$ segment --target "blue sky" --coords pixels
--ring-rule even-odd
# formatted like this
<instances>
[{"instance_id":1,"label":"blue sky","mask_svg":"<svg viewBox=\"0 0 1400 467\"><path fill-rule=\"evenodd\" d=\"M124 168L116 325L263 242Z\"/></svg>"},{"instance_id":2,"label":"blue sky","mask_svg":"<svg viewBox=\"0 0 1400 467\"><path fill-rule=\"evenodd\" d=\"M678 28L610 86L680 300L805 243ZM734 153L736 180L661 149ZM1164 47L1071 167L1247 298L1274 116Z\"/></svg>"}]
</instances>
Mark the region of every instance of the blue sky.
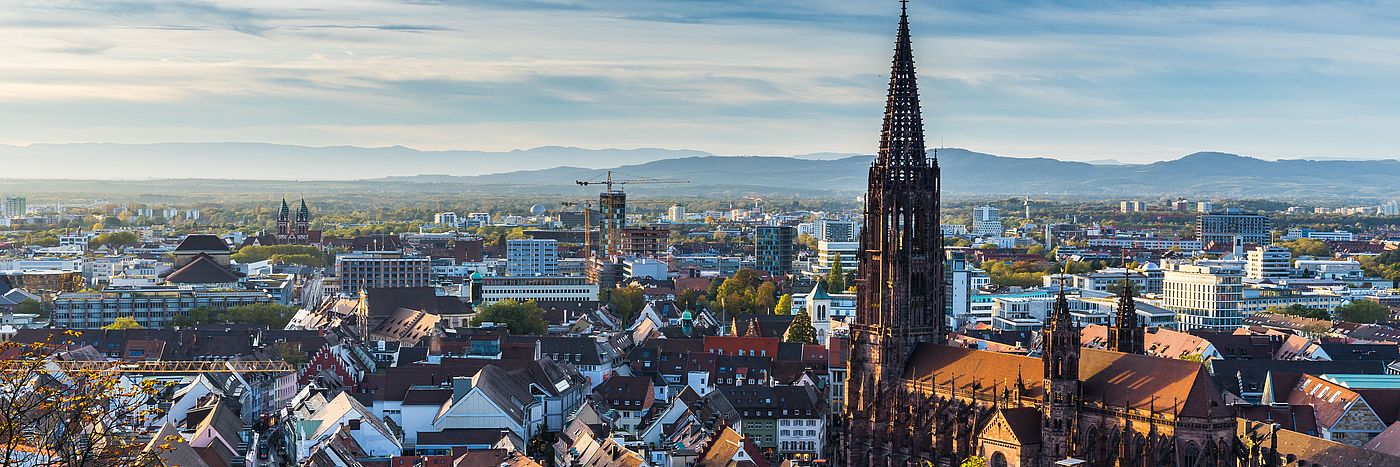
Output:
<instances>
[{"instance_id":1,"label":"blue sky","mask_svg":"<svg viewBox=\"0 0 1400 467\"><path fill-rule=\"evenodd\" d=\"M296 0L127 0L103 1L16 0L0 18L0 42L8 51L0 67L0 143L225 141L493 150L543 146L687 148L726 154L868 153L875 149L899 2L866 0ZM915 0L910 4L929 141L1003 155L1139 162L1170 159L1203 149L1269 158L1394 158L1400 153L1400 8L1381 2L1040 2Z\"/></svg>"}]
</instances>

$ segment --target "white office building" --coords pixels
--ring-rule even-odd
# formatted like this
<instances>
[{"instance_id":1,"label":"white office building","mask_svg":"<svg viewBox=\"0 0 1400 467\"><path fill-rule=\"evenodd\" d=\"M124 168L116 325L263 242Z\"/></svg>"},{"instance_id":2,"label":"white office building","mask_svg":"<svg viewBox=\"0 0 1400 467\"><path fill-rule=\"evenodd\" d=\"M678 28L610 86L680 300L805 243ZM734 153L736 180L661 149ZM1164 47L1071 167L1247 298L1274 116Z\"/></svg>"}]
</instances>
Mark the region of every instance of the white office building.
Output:
<instances>
[{"instance_id":1,"label":"white office building","mask_svg":"<svg viewBox=\"0 0 1400 467\"><path fill-rule=\"evenodd\" d=\"M979 236L998 236L1002 234L1004 229L1001 220L1000 209L989 206L981 206L974 209L973 228L973 233Z\"/></svg>"},{"instance_id":2,"label":"white office building","mask_svg":"<svg viewBox=\"0 0 1400 467\"><path fill-rule=\"evenodd\" d=\"M834 220L825 219L817 221L816 226L818 240L832 242L853 242L858 241L859 229L858 225L852 221Z\"/></svg>"},{"instance_id":3,"label":"white office building","mask_svg":"<svg viewBox=\"0 0 1400 467\"><path fill-rule=\"evenodd\" d=\"M1183 331L1198 329L1233 330L1242 323L1243 280L1244 270L1238 266L1231 264L1195 264L1164 262L1163 297L1163 306L1177 314L1178 328Z\"/></svg>"},{"instance_id":4,"label":"white office building","mask_svg":"<svg viewBox=\"0 0 1400 467\"><path fill-rule=\"evenodd\" d=\"M551 239L517 239L507 241L507 273L511 276L559 276L558 259L558 247L557 240Z\"/></svg>"},{"instance_id":5,"label":"white office building","mask_svg":"<svg viewBox=\"0 0 1400 467\"><path fill-rule=\"evenodd\" d=\"M1272 246L1268 247L1258 247L1247 252L1246 277L1251 279L1266 280L1287 279L1290 274L1291 251L1283 247Z\"/></svg>"},{"instance_id":6,"label":"white office building","mask_svg":"<svg viewBox=\"0 0 1400 467\"><path fill-rule=\"evenodd\" d=\"M859 242L839 242L819 241L818 246L818 253L817 262L812 271L816 275L825 276L831 269L836 256L840 254L842 269L848 273L856 271L858 266L858 260Z\"/></svg>"},{"instance_id":7,"label":"white office building","mask_svg":"<svg viewBox=\"0 0 1400 467\"><path fill-rule=\"evenodd\" d=\"M458 225L460 221L456 213L454 212L443 212L434 214L434 223L440 225Z\"/></svg>"}]
</instances>

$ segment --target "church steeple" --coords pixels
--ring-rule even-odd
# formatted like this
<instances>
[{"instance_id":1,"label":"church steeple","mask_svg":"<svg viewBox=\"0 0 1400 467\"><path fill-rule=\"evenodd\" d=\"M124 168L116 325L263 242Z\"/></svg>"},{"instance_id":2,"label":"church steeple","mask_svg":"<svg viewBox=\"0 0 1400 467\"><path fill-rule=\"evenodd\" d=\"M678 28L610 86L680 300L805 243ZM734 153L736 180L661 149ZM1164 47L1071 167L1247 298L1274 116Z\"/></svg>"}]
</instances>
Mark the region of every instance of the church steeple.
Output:
<instances>
[{"instance_id":1,"label":"church steeple","mask_svg":"<svg viewBox=\"0 0 1400 467\"><path fill-rule=\"evenodd\" d=\"M889 167L910 166L922 167L928 165L925 149L923 127L907 11L907 3L903 2L889 85L878 164Z\"/></svg>"},{"instance_id":2,"label":"church steeple","mask_svg":"<svg viewBox=\"0 0 1400 467\"><path fill-rule=\"evenodd\" d=\"M280 240L284 240L290 236L291 232L291 221L290 208L285 198L283 197L281 206L278 212L277 221L277 235Z\"/></svg>"},{"instance_id":3,"label":"church steeple","mask_svg":"<svg viewBox=\"0 0 1400 467\"><path fill-rule=\"evenodd\" d=\"M1079 329L1074 322L1065 293L1065 284L1062 277L1052 312L1047 318L1042 334L1041 356L1044 366L1044 390L1042 404L1042 436L1045 448L1043 452L1046 464L1063 458L1075 451L1074 442L1075 422L1078 418L1080 384L1078 372L1081 341Z\"/></svg>"},{"instance_id":4,"label":"church steeple","mask_svg":"<svg viewBox=\"0 0 1400 467\"><path fill-rule=\"evenodd\" d=\"M848 455L846 465L869 465L890 463L890 459L877 460L879 450L912 444L909 430L888 414L899 413L900 378L907 360L921 344L939 342L945 338L942 235L939 226L939 170L926 153L907 6L901 12L892 62L878 157L870 167L858 258L856 317L850 328L850 348L845 407L848 427L842 434L842 451Z\"/></svg>"},{"instance_id":5,"label":"church steeple","mask_svg":"<svg viewBox=\"0 0 1400 467\"><path fill-rule=\"evenodd\" d=\"M1140 324L1136 313L1131 281L1125 258L1124 265L1124 275L1114 325L1108 329L1107 346L1109 350L1126 353L1145 354L1145 330Z\"/></svg>"}]
</instances>

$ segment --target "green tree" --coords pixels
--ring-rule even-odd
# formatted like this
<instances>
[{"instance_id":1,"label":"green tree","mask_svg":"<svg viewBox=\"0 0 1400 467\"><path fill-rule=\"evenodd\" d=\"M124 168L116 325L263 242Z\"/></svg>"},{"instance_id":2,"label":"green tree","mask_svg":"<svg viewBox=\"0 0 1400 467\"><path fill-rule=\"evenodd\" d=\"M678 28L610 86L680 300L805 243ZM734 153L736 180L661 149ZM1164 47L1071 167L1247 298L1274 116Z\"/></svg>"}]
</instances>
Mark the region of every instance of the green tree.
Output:
<instances>
[{"instance_id":1,"label":"green tree","mask_svg":"<svg viewBox=\"0 0 1400 467\"><path fill-rule=\"evenodd\" d=\"M313 267L323 267L324 263L321 256L317 255L303 254L277 254L272 256L268 259L273 263L278 264L289 264Z\"/></svg>"},{"instance_id":2,"label":"green tree","mask_svg":"<svg viewBox=\"0 0 1400 467\"><path fill-rule=\"evenodd\" d=\"M846 290L845 272L843 268L842 259L842 253L836 252L833 257L830 270L827 275L827 283L830 288L827 290L831 293L840 293Z\"/></svg>"},{"instance_id":3,"label":"green tree","mask_svg":"<svg viewBox=\"0 0 1400 467\"><path fill-rule=\"evenodd\" d=\"M15 309L15 313L26 314L33 314L37 315L42 319L47 319L48 313L42 303L32 299L25 299L18 304Z\"/></svg>"},{"instance_id":4,"label":"green tree","mask_svg":"<svg viewBox=\"0 0 1400 467\"><path fill-rule=\"evenodd\" d=\"M960 467L987 467L988 463L986 459L982 457L973 455L965 459L960 463Z\"/></svg>"},{"instance_id":5,"label":"green tree","mask_svg":"<svg viewBox=\"0 0 1400 467\"><path fill-rule=\"evenodd\" d=\"M1268 307L1267 311L1271 313L1275 313L1314 319L1323 320L1331 320L1331 315L1324 309L1308 307L1300 304L1293 304L1285 306L1279 306L1277 305Z\"/></svg>"},{"instance_id":6,"label":"green tree","mask_svg":"<svg viewBox=\"0 0 1400 467\"><path fill-rule=\"evenodd\" d=\"M132 317L118 317L110 324L100 328L104 330L116 330L139 329L145 328L141 325Z\"/></svg>"},{"instance_id":7,"label":"green tree","mask_svg":"<svg viewBox=\"0 0 1400 467\"><path fill-rule=\"evenodd\" d=\"M701 299L703 299L703 293L697 290L687 289L677 293L675 303L683 310L689 310L694 309Z\"/></svg>"},{"instance_id":8,"label":"green tree","mask_svg":"<svg viewBox=\"0 0 1400 467\"><path fill-rule=\"evenodd\" d=\"M621 318L623 323L630 325L640 312L646 306L645 291L636 285L612 290L607 301L608 309Z\"/></svg>"},{"instance_id":9,"label":"green tree","mask_svg":"<svg viewBox=\"0 0 1400 467\"><path fill-rule=\"evenodd\" d=\"M322 251L315 247L303 245L251 245L239 249L230 258L240 263L249 263L272 259L275 263L278 257L289 257L300 258L304 255L316 258L315 263L306 265L320 266L326 263L326 257Z\"/></svg>"},{"instance_id":10,"label":"green tree","mask_svg":"<svg viewBox=\"0 0 1400 467\"><path fill-rule=\"evenodd\" d=\"M513 300L504 300L483 307L474 314L471 321L472 326L479 326L486 322L490 322L506 326L511 334L524 335L544 335L548 329L548 324L543 317L543 311L535 301L518 302Z\"/></svg>"},{"instance_id":11,"label":"green tree","mask_svg":"<svg viewBox=\"0 0 1400 467\"><path fill-rule=\"evenodd\" d=\"M1290 250L1294 257L1309 256L1325 258L1333 256L1328 244L1318 239L1306 238L1301 238L1295 240L1277 243L1276 246L1284 247Z\"/></svg>"},{"instance_id":12,"label":"green tree","mask_svg":"<svg viewBox=\"0 0 1400 467\"><path fill-rule=\"evenodd\" d=\"M119 250L128 246L134 245L140 243L140 238L136 233L127 231L121 231L97 235L88 244L94 248L104 246Z\"/></svg>"},{"instance_id":13,"label":"green tree","mask_svg":"<svg viewBox=\"0 0 1400 467\"><path fill-rule=\"evenodd\" d=\"M1122 281L1115 281L1106 286L1107 292L1116 296L1121 295L1123 289L1123 285ZM1129 282L1128 287L1131 292L1136 295L1140 293L1140 286L1133 282Z\"/></svg>"},{"instance_id":14,"label":"green tree","mask_svg":"<svg viewBox=\"0 0 1400 467\"><path fill-rule=\"evenodd\" d=\"M811 322L811 317L807 314L805 310L800 310L793 316L793 320L786 332L783 340L786 342L792 342L810 344L815 344L817 341L816 331Z\"/></svg>"},{"instance_id":15,"label":"green tree","mask_svg":"<svg viewBox=\"0 0 1400 467\"><path fill-rule=\"evenodd\" d=\"M1383 323L1388 321L1391 313L1388 307L1379 303L1368 300L1354 300L1339 307L1335 310L1342 321L1357 323Z\"/></svg>"},{"instance_id":16,"label":"green tree","mask_svg":"<svg viewBox=\"0 0 1400 467\"><path fill-rule=\"evenodd\" d=\"M775 283L765 281L754 290L750 302L751 312L760 313L771 313L774 309L778 298Z\"/></svg>"},{"instance_id":17,"label":"green tree","mask_svg":"<svg viewBox=\"0 0 1400 467\"><path fill-rule=\"evenodd\" d=\"M299 368L300 366L309 362L308 356L302 349L300 343L283 341L274 343L272 347L273 352L280 358L287 363Z\"/></svg>"},{"instance_id":18,"label":"green tree","mask_svg":"<svg viewBox=\"0 0 1400 467\"><path fill-rule=\"evenodd\" d=\"M792 314L793 302L791 294L783 294L778 300L773 310L773 314L780 315Z\"/></svg>"}]
</instances>

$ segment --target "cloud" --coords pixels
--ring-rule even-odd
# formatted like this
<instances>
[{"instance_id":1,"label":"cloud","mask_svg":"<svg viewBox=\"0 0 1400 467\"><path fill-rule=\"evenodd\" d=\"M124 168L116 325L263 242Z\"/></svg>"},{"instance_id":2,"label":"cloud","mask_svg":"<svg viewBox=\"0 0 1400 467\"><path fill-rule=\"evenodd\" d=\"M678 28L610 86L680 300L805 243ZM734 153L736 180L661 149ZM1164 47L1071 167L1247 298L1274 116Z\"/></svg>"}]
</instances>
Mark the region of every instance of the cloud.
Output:
<instances>
[{"instance_id":1,"label":"cloud","mask_svg":"<svg viewBox=\"0 0 1400 467\"><path fill-rule=\"evenodd\" d=\"M499 150L548 144L611 147L661 146L736 153L870 152L877 139L898 4L821 0L797 3L768 0L307 0L299 2L158 0L60 2L19 1L0 22L14 47L0 69L0 143L91 141L188 141L197 139ZM1134 161L1171 158L1207 147L1278 157L1315 156L1385 157L1400 140L1386 125L1400 118L1400 96L1390 89L1400 63L1389 58L1400 48L1400 18L1383 5L1275 2L994 2L916 2L910 7L929 139L991 152Z\"/></svg>"}]
</instances>

